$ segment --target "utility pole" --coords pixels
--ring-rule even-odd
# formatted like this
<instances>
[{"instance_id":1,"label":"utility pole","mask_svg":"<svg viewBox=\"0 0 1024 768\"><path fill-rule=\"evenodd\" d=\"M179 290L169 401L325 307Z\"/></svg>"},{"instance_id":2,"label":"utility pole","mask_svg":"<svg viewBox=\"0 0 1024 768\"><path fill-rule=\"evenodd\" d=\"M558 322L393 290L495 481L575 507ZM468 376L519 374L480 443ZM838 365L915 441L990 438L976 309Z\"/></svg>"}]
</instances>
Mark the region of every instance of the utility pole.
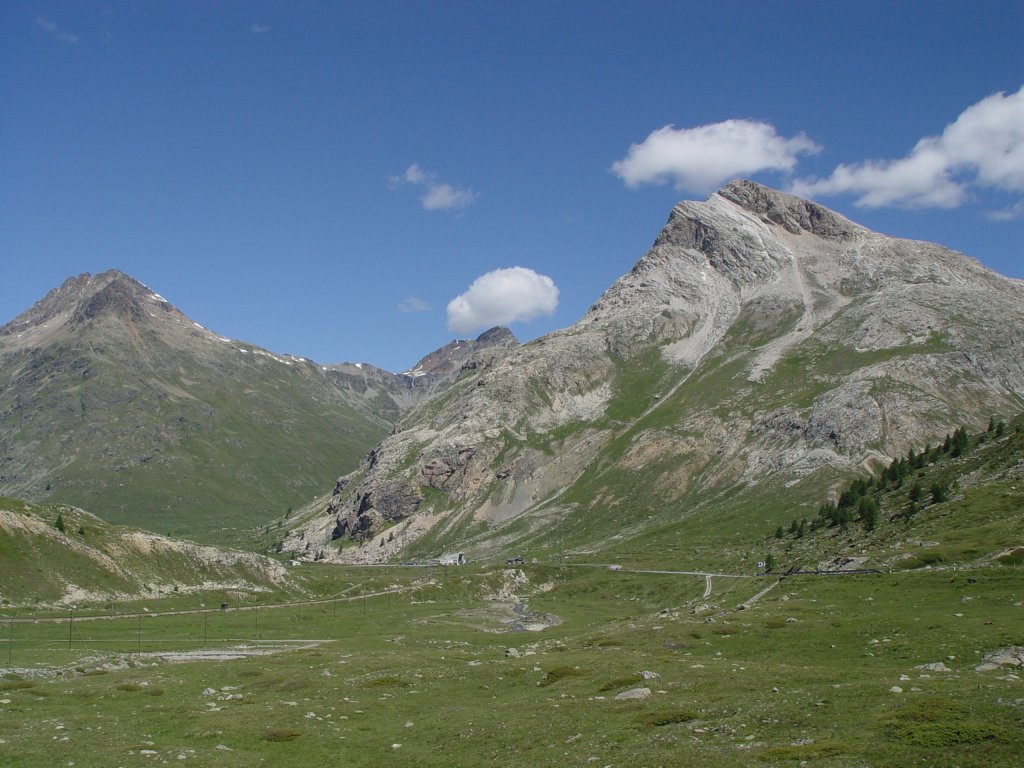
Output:
<instances>
[{"instance_id":1,"label":"utility pole","mask_svg":"<svg viewBox=\"0 0 1024 768\"><path fill-rule=\"evenodd\" d=\"M72 639L74 616L74 610L72 607L70 610L69 630L68 645L69 650L72 644Z\"/></svg>"},{"instance_id":2,"label":"utility pole","mask_svg":"<svg viewBox=\"0 0 1024 768\"><path fill-rule=\"evenodd\" d=\"M142 613L138 614L137 629L137 644L138 652L141 653L142 647L141 641L142 627Z\"/></svg>"},{"instance_id":3,"label":"utility pole","mask_svg":"<svg viewBox=\"0 0 1024 768\"><path fill-rule=\"evenodd\" d=\"M13 621L9 621L9 634L8 651L9 649L8 658L8 667L12 666L13 642Z\"/></svg>"}]
</instances>

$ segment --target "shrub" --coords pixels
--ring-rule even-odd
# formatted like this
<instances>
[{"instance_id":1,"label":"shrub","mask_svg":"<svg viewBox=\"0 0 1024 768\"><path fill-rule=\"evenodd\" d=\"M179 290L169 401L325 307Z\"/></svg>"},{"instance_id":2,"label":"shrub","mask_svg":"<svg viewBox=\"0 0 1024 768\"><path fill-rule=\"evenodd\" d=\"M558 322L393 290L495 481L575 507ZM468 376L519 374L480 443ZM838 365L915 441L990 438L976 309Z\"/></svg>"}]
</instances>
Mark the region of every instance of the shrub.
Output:
<instances>
[{"instance_id":1,"label":"shrub","mask_svg":"<svg viewBox=\"0 0 1024 768\"><path fill-rule=\"evenodd\" d=\"M35 687L35 683L31 681L19 680L7 680L0 682L0 691L21 690Z\"/></svg>"},{"instance_id":2,"label":"shrub","mask_svg":"<svg viewBox=\"0 0 1024 768\"><path fill-rule=\"evenodd\" d=\"M575 676L579 676L585 673L584 670L568 666L560 666L553 668L545 673L544 677L537 683L538 686L543 687L556 683L564 679Z\"/></svg>"},{"instance_id":3,"label":"shrub","mask_svg":"<svg viewBox=\"0 0 1024 768\"><path fill-rule=\"evenodd\" d=\"M1017 548L1009 552L1004 554L997 558L997 561L1005 565L1019 565L1024 564L1024 548Z\"/></svg>"},{"instance_id":4,"label":"shrub","mask_svg":"<svg viewBox=\"0 0 1024 768\"><path fill-rule=\"evenodd\" d=\"M409 686L410 682L402 678L392 675L385 675L369 681L366 685L369 686L381 687L388 686Z\"/></svg>"},{"instance_id":5,"label":"shrub","mask_svg":"<svg viewBox=\"0 0 1024 768\"><path fill-rule=\"evenodd\" d=\"M890 713L882 719L882 724L890 736L903 743L931 747L939 747L978 743L986 741L1004 741L1006 736L1003 729L992 723L971 719L968 710L960 703L951 699L932 696L919 700Z\"/></svg>"},{"instance_id":6,"label":"shrub","mask_svg":"<svg viewBox=\"0 0 1024 768\"><path fill-rule=\"evenodd\" d=\"M681 709L663 709L639 713L636 717L637 722L641 725L647 727L659 727L692 721L698 719L698 715L689 710Z\"/></svg>"},{"instance_id":7,"label":"shrub","mask_svg":"<svg viewBox=\"0 0 1024 768\"><path fill-rule=\"evenodd\" d=\"M808 744L797 744L766 748L759 756L762 761L769 762L780 760L797 760L806 761L838 756L848 752L849 748L842 743L831 741L821 741Z\"/></svg>"},{"instance_id":8,"label":"shrub","mask_svg":"<svg viewBox=\"0 0 1024 768\"><path fill-rule=\"evenodd\" d=\"M599 688L599 692L605 692L636 684L644 680L642 675L635 673L634 674L616 678L606 683Z\"/></svg>"},{"instance_id":9,"label":"shrub","mask_svg":"<svg viewBox=\"0 0 1024 768\"><path fill-rule=\"evenodd\" d=\"M295 728L273 728L266 731L264 735L264 740L271 742L285 742L294 740L302 733Z\"/></svg>"}]
</instances>

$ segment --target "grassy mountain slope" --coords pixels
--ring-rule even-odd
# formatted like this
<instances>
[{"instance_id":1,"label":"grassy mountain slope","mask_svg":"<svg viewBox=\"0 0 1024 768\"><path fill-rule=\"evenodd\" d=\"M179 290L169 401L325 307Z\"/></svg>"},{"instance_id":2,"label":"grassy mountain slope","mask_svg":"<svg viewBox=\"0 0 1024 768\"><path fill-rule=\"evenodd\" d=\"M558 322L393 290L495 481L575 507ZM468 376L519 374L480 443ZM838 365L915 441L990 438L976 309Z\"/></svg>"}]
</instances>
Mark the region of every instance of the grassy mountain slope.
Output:
<instances>
[{"instance_id":1,"label":"grassy mountain slope","mask_svg":"<svg viewBox=\"0 0 1024 768\"><path fill-rule=\"evenodd\" d=\"M286 573L278 562L250 553L214 548L171 539L135 529L110 524L82 510L66 505L31 505L16 499L0 497L0 596L6 606L82 605L125 601L143 597L182 595L202 590L209 592L228 589L243 592L277 592L287 585Z\"/></svg>"},{"instance_id":2,"label":"grassy mountain slope","mask_svg":"<svg viewBox=\"0 0 1024 768\"><path fill-rule=\"evenodd\" d=\"M273 354L256 347L222 338L195 324L152 291L119 272L74 278L0 331L0 493L87 507L110 521L144 526L158 531L223 541L228 529L250 528L306 501L364 454L389 428L388 416L373 409L378 393L365 386L360 394L340 385L320 367L304 359Z\"/></svg>"},{"instance_id":3,"label":"grassy mountain slope","mask_svg":"<svg viewBox=\"0 0 1024 768\"><path fill-rule=\"evenodd\" d=\"M1024 415L1019 415L1007 425L996 422L993 429L965 439L963 450L943 450L941 445L919 447L905 476L890 481L884 466L877 467L850 491L850 519L842 524L826 518L821 506L800 531L801 516L794 532L792 520L783 524L784 537L768 539L766 550L774 552L779 571L789 567L812 568L854 558L864 567L903 570L927 567L960 567L976 565L1024 563ZM877 516L861 514L861 498L878 505Z\"/></svg>"}]
</instances>

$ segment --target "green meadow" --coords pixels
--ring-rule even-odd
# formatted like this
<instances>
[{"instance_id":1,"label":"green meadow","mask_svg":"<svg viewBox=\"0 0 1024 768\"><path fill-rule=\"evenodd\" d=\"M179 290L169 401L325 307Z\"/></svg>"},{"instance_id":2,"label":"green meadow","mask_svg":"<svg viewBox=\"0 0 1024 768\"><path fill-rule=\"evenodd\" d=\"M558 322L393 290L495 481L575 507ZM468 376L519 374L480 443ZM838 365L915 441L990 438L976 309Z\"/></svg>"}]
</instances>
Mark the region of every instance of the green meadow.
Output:
<instances>
[{"instance_id":1,"label":"green meadow","mask_svg":"<svg viewBox=\"0 0 1024 768\"><path fill-rule=\"evenodd\" d=\"M365 568L313 565L297 568L309 599L275 606L243 595L192 595L79 612L14 611L0 618L0 766L268 765L453 766L793 766L1018 765L1024 744L1024 684L1013 666L976 671L987 652L1024 643L1024 571L1015 563L968 570L939 569L845 576L712 578L708 596L704 577L633 572L589 566L528 564L515 570L501 567ZM942 672L919 668L942 662Z\"/></svg>"}]
</instances>

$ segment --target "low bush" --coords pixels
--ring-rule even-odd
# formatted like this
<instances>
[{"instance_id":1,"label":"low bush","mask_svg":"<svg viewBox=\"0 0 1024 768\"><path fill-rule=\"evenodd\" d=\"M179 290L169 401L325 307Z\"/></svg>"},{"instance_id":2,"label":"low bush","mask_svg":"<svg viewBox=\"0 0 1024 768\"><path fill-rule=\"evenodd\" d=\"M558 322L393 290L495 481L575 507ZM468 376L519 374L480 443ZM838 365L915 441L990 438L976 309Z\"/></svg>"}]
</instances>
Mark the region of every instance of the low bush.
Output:
<instances>
[{"instance_id":1,"label":"low bush","mask_svg":"<svg viewBox=\"0 0 1024 768\"><path fill-rule=\"evenodd\" d=\"M273 728L266 731L263 738L267 741L272 742L284 742L293 741L301 735L301 732L293 728Z\"/></svg>"},{"instance_id":2,"label":"low bush","mask_svg":"<svg viewBox=\"0 0 1024 768\"><path fill-rule=\"evenodd\" d=\"M536 684L542 687L554 684L564 679L575 676L579 676L585 673L584 670L569 666L561 666L553 668L545 673L545 676Z\"/></svg>"},{"instance_id":3,"label":"low bush","mask_svg":"<svg viewBox=\"0 0 1024 768\"><path fill-rule=\"evenodd\" d=\"M636 717L637 722L641 725L647 727L660 727L687 722L698 719L698 715L691 711L679 708L681 709L662 709L639 713Z\"/></svg>"}]
</instances>

